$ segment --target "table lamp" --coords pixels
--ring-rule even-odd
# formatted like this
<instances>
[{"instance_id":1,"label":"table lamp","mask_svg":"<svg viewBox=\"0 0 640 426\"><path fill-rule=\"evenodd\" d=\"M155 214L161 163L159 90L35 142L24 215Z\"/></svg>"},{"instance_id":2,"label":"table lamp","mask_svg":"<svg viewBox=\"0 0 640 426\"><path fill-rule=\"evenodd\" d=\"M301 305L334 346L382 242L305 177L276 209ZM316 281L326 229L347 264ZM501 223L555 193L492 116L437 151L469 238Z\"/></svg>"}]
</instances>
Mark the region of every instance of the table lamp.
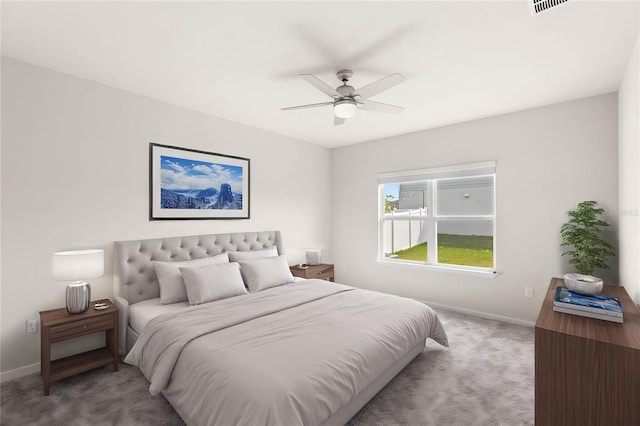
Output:
<instances>
[{"instance_id":1,"label":"table lamp","mask_svg":"<svg viewBox=\"0 0 640 426\"><path fill-rule=\"evenodd\" d=\"M102 276L104 273L104 250L100 249L87 249L85 250L79 250L63 251L57 252L52 255L52 278L57 281L74 281L69 283L66 289L66 307L68 312L72 314L81 313L88 310L91 297L91 291L90 284L83 280Z\"/></svg>"},{"instance_id":2,"label":"table lamp","mask_svg":"<svg viewBox=\"0 0 640 426\"><path fill-rule=\"evenodd\" d=\"M317 265L321 263L321 250L317 249L308 249L306 253L306 263L310 265Z\"/></svg>"}]
</instances>

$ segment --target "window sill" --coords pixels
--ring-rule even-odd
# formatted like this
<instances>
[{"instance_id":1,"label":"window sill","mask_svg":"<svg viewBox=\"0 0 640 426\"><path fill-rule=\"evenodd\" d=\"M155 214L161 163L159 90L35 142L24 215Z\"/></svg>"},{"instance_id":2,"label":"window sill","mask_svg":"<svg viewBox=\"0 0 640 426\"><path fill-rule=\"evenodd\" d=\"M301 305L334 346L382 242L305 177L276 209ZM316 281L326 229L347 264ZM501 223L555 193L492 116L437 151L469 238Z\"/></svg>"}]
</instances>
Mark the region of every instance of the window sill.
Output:
<instances>
[{"instance_id":1,"label":"window sill","mask_svg":"<svg viewBox=\"0 0 640 426\"><path fill-rule=\"evenodd\" d=\"M483 270L459 267L454 266L436 265L427 264L423 262L411 261L403 261L382 259L378 259L378 263L389 265L404 267L421 268L442 272L447 272L468 275L470 275L487 278L495 278L499 273L491 269Z\"/></svg>"}]
</instances>

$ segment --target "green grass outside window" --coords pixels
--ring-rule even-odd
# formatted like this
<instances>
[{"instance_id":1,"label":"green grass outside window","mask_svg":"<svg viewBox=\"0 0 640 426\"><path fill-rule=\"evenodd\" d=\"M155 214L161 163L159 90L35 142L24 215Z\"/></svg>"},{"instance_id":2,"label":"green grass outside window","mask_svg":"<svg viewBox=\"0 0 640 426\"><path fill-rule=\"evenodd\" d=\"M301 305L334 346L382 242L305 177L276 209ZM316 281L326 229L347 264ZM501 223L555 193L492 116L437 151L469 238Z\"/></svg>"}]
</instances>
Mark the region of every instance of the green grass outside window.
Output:
<instances>
[{"instance_id":1,"label":"green grass outside window","mask_svg":"<svg viewBox=\"0 0 640 426\"><path fill-rule=\"evenodd\" d=\"M493 268L493 237L489 236L473 236L442 234L438 234L438 263ZM423 243L413 247L395 252L397 259L426 262L427 256L427 244Z\"/></svg>"}]
</instances>

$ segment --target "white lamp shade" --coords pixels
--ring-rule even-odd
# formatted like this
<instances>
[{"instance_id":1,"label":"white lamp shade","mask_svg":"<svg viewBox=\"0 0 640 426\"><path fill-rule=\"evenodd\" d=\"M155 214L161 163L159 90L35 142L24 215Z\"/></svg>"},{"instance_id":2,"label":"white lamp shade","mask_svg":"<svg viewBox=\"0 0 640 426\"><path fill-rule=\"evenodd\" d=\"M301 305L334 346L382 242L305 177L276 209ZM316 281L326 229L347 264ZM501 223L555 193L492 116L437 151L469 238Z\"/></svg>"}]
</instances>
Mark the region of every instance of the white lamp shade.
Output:
<instances>
[{"instance_id":1,"label":"white lamp shade","mask_svg":"<svg viewBox=\"0 0 640 426\"><path fill-rule=\"evenodd\" d=\"M99 277L104 274L104 250L100 249L88 249L86 250L76 250L56 252L52 256L52 278L57 281L73 281Z\"/></svg>"},{"instance_id":2,"label":"white lamp shade","mask_svg":"<svg viewBox=\"0 0 640 426\"><path fill-rule=\"evenodd\" d=\"M348 99L340 99L334 103L334 113L336 117L341 118L349 118L353 117L356 113L357 108L355 101Z\"/></svg>"},{"instance_id":3,"label":"white lamp shade","mask_svg":"<svg viewBox=\"0 0 640 426\"><path fill-rule=\"evenodd\" d=\"M307 249L306 254L306 263L310 265L317 265L321 263L321 250L319 249Z\"/></svg>"}]
</instances>

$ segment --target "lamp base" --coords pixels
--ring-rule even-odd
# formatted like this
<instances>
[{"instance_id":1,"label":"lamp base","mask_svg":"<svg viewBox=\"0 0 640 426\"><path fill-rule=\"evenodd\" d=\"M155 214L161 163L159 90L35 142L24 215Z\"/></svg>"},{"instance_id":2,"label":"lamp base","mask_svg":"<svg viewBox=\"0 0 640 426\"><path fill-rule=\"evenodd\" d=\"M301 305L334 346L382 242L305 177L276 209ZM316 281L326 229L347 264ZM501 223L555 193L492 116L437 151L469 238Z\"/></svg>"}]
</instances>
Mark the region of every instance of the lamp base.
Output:
<instances>
[{"instance_id":1,"label":"lamp base","mask_svg":"<svg viewBox=\"0 0 640 426\"><path fill-rule=\"evenodd\" d=\"M81 313L87 311L89 307L91 298L91 292L90 283L83 281L76 281L69 284L66 289L66 305L67 311L71 314Z\"/></svg>"}]
</instances>

